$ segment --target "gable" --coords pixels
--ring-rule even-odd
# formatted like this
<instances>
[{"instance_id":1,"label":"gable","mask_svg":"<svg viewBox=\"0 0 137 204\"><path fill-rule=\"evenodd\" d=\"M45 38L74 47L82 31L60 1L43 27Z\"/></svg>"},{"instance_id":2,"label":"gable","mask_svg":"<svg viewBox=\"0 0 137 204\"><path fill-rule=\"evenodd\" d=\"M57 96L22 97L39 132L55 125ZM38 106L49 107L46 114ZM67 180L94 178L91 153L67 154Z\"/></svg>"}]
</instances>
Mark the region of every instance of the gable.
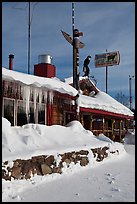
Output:
<instances>
[{"instance_id":1,"label":"gable","mask_svg":"<svg viewBox=\"0 0 137 204\"><path fill-rule=\"evenodd\" d=\"M92 95L96 95L99 91L93 83L87 78L83 79L79 81L79 86L81 91L83 95L92 96Z\"/></svg>"}]
</instances>

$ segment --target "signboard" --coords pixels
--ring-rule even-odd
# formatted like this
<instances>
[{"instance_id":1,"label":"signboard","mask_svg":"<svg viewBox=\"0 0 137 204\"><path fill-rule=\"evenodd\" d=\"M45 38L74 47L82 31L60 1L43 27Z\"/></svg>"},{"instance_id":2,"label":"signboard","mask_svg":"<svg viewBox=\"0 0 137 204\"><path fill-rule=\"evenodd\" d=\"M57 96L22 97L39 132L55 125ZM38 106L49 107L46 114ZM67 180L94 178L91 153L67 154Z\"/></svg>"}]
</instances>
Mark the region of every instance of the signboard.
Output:
<instances>
[{"instance_id":1,"label":"signboard","mask_svg":"<svg viewBox=\"0 0 137 204\"><path fill-rule=\"evenodd\" d=\"M98 67L110 66L117 65L120 63L120 55L119 51L114 51L116 52L112 52L100 54L96 54L95 56L95 60L94 61L96 69Z\"/></svg>"}]
</instances>

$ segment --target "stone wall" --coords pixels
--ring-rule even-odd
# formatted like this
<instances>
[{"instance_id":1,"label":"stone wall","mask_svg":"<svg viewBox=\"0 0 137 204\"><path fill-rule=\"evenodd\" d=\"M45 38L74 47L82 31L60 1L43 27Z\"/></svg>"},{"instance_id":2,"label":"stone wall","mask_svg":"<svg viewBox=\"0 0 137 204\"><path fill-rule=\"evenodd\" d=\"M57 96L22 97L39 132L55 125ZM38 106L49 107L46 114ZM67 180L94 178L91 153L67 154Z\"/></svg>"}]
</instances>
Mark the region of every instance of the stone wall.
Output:
<instances>
[{"instance_id":1,"label":"stone wall","mask_svg":"<svg viewBox=\"0 0 137 204\"><path fill-rule=\"evenodd\" d=\"M91 151L93 155L93 158L98 162L102 161L102 160L108 156L107 152L109 148L105 146L105 147L101 148L103 147L95 148L90 150L86 150L74 151L61 154L58 154L58 160L56 159L54 155L46 155L34 156L30 159L24 160L26 159L17 159L12 161L12 168L11 166L9 162L10 161L4 161L2 165L2 178L6 180L17 179L29 179L35 175L41 175L41 176L54 173L59 173L59 174L63 173L63 167L65 166L69 167L71 163L75 164L79 163L80 166L84 166L88 165L89 161L89 151ZM114 151L108 153L118 153L118 150Z\"/></svg>"}]
</instances>

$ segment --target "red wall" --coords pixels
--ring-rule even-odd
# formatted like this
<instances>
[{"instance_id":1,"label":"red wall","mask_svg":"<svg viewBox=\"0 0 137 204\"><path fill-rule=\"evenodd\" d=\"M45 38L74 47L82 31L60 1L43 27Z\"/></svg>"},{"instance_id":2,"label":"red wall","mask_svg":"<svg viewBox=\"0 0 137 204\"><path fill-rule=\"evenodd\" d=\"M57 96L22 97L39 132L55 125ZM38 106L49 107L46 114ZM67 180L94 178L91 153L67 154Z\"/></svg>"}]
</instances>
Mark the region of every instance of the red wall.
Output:
<instances>
[{"instance_id":1,"label":"red wall","mask_svg":"<svg viewBox=\"0 0 137 204\"><path fill-rule=\"evenodd\" d=\"M38 76L52 78L50 77L55 77L56 75L56 67L53 65L45 63L41 63L41 64L34 65L34 75Z\"/></svg>"}]
</instances>

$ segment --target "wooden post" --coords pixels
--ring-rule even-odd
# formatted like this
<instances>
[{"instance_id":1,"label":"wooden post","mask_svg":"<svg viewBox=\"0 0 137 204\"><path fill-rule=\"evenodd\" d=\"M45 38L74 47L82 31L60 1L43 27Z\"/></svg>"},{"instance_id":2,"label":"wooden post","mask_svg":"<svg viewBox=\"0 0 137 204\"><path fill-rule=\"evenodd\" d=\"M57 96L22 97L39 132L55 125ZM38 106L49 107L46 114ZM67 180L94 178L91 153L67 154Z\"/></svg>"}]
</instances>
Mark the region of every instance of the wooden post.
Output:
<instances>
[{"instance_id":1,"label":"wooden post","mask_svg":"<svg viewBox=\"0 0 137 204\"><path fill-rule=\"evenodd\" d=\"M122 120L120 120L119 131L119 142L121 142L122 136Z\"/></svg>"},{"instance_id":2,"label":"wooden post","mask_svg":"<svg viewBox=\"0 0 137 204\"><path fill-rule=\"evenodd\" d=\"M112 140L116 139L115 138L114 132L114 128L115 120L113 118L112 123Z\"/></svg>"},{"instance_id":3,"label":"wooden post","mask_svg":"<svg viewBox=\"0 0 137 204\"><path fill-rule=\"evenodd\" d=\"M81 123L84 128L84 122L83 117L83 113L81 113Z\"/></svg>"},{"instance_id":4,"label":"wooden post","mask_svg":"<svg viewBox=\"0 0 137 204\"><path fill-rule=\"evenodd\" d=\"M90 112L90 129L92 132L92 114Z\"/></svg>"},{"instance_id":5,"label":"wooden post","mask_svg":"<svg viewBox=\"0 0 137 204\"><path fill-rule=\"evenodd\" d=\"M15 99L14 108L14 126L17 126L17 114L18 108L17 103L17 99Z\"/></svg>"},{"instance_id":6,"label":"wooden post","mask_svg":"<svg viewBox=\"0 0 137 204\"><path fill-rule=\"evenodd\" d=\"M105 118L103 116L103 125L102 130L104 135L105 122Z\"/></svg>"},{"instance_id":7,"label":"wooden post","mask_svg":"<svg viewBox=\"0 0 137 204\"><path fill-rule=\"evenodd\" d=\"M107 84L108 80L108 65L106 65L106 93L108 93L108 88ZM107 53L107 48L106 51Z\"/></svg>"}]
</instances>

